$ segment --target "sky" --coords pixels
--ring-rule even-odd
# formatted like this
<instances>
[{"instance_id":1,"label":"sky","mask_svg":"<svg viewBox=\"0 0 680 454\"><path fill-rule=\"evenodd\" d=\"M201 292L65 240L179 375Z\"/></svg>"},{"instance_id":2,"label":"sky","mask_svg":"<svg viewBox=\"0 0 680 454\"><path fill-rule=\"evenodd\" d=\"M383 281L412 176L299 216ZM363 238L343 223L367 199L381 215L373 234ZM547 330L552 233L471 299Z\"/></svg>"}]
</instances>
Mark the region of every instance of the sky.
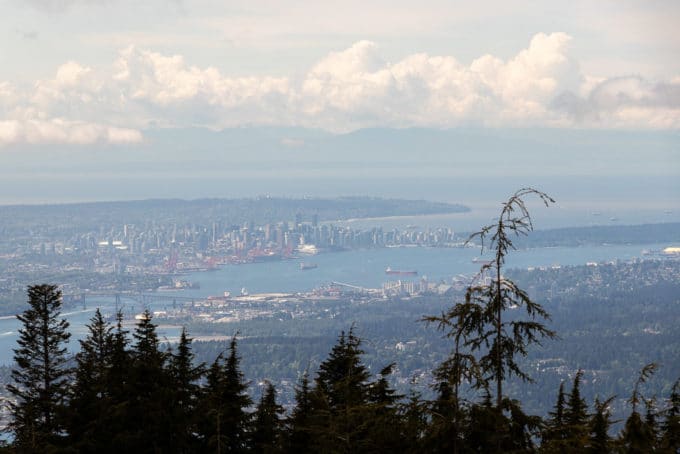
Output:
<instances>
[{"instance_id":1,"label":"sky","mask_svg":"<svg viewBox=\"0 0 680 454\"><path fill-rule=\"evenodd\" d=\"M146 129L201 127L215 129L267 125L316 128L339 133L374 127L401 128L415 127L436 128L476 127L495 128L539 127L632 130L676 130L680 129L680 3L676 1L486 1L466 2L425 0L417 2L395 0L326 2L313 1L103 0L1 0L0 31L0 151L23 145L126 145L144 142Z\"/></svg>"},{"instance_id":2,"label":"sky","mask_svg":"<svg viewBox=\"0 0 680 454\"><path fill-rule=\"evenodd\" d=\"M266 194L293 196L367 195L495 204L517 188L531 184L552 192L565 205L580 206L585 213L611 207L632 211L654 210L649 220L666 219L668 211L680 215L680 57L680 1L572 0L565 2L529 0L419 1L199 0L0 0L0 204L39 203L156 198L246 197Z\"/></svg>"}]
</instances>

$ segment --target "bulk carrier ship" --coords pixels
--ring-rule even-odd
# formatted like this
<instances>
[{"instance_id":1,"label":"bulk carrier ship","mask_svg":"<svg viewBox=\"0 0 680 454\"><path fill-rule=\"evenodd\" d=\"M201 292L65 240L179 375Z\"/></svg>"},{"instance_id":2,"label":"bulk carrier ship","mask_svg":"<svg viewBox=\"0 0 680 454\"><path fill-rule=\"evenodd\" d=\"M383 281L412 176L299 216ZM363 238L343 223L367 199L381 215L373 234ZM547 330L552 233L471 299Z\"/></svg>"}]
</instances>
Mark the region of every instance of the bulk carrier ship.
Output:
<instances>
[{"instance_id":1,"label":"bulk carrier ship","mask_svg":"<svg viewBox=\"0 0 680 454\"><path fill-rule=\"evenodd\" d=\"M385 274L392 275L406 275L413 276L418 274L419 273L415 270L395 270L390 267L386 267Z\"/></svg>"}]
</instances>

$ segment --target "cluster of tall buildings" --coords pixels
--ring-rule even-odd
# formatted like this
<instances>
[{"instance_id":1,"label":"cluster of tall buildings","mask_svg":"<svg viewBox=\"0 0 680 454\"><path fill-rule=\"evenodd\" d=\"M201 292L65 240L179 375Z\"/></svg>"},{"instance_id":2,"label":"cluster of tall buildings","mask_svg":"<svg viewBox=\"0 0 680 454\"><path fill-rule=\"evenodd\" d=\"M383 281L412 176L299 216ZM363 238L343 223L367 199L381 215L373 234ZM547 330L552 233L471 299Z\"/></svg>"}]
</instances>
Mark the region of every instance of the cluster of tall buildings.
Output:
<instances>
[{"instance_id":1,"label":"cluster of tall buildings","mask_svg":"<svg viewBox=\"0 0 680 454\"><path fill-rule=\"evenodd\" d=\"M30 244L25 252L44 256L79 257L94 260L95 268L120 272L168 272L212 267L220 263L237 263L279 259L299 254L314 254L318 252L351 249L408 246L449 246L461 244L451 228L388 230L378 227L367 229L359 229L346 226L319 222L315 218L311 223L297 219L293 222L283 222L255 225L252 221L237 226L215 221L209 225L162 223L152 222L142 225L123 223L117 226L101 226L83 231L75 228L65 236L37 238L35 243Z\"/></svg>"}]
</instances>

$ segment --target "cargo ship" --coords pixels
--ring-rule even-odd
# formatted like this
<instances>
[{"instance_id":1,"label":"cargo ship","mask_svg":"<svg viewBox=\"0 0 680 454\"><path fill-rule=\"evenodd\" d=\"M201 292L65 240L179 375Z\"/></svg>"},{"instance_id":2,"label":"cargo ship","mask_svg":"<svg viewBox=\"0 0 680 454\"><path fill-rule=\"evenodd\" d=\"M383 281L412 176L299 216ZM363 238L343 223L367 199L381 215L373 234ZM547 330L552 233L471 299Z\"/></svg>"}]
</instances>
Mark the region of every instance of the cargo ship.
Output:
<instances>
[{"instance_id":1,"label":"cargo ship","mask_svg":"<svg viewBox=\"0 0 680 454\"><path fill-rule=\"evenodd\" d=\"M391 275L408 275L413 276L418 274L419 273L415 270L395 270L390 267L387 267L385 271L386 274Z\"/></svg>"},{"instance_id":2,"label":"cargo ship","mask_svg":"<svg viewBox=\"0 0 680 454\"><path fill-rule=\"evenodd\" d=\"M305 263L303 262L299 264L300 270L308 270L315 269L319 266L317 264L309 263Z\"/></svg>"}]
</instances>

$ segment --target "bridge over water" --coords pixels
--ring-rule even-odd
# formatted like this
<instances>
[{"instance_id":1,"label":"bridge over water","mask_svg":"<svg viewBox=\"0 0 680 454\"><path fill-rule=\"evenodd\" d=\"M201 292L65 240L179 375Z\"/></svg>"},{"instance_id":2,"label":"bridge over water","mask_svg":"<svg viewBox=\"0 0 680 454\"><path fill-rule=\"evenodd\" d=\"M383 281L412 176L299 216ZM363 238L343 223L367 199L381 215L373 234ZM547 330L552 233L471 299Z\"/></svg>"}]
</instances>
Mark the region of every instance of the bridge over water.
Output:
<instances>
[{"instance_id":1,"label":"bridge over water","mask_svg":"<svg viewBox=\"0 0 680 454\"><path fill-rule=\"evenodd\" d=\"M179 303L192 303L202 300L202 298L163 294L148 292L83 292L63 295L63 300L65 305L81 305L85 306L89 303L108 301L114 302L116 310L122 307L126 302L135 305L140 305L143 309L147 309L151 303L166 302L171 303L175 305Z\"/></svg>"}]
</instances>

